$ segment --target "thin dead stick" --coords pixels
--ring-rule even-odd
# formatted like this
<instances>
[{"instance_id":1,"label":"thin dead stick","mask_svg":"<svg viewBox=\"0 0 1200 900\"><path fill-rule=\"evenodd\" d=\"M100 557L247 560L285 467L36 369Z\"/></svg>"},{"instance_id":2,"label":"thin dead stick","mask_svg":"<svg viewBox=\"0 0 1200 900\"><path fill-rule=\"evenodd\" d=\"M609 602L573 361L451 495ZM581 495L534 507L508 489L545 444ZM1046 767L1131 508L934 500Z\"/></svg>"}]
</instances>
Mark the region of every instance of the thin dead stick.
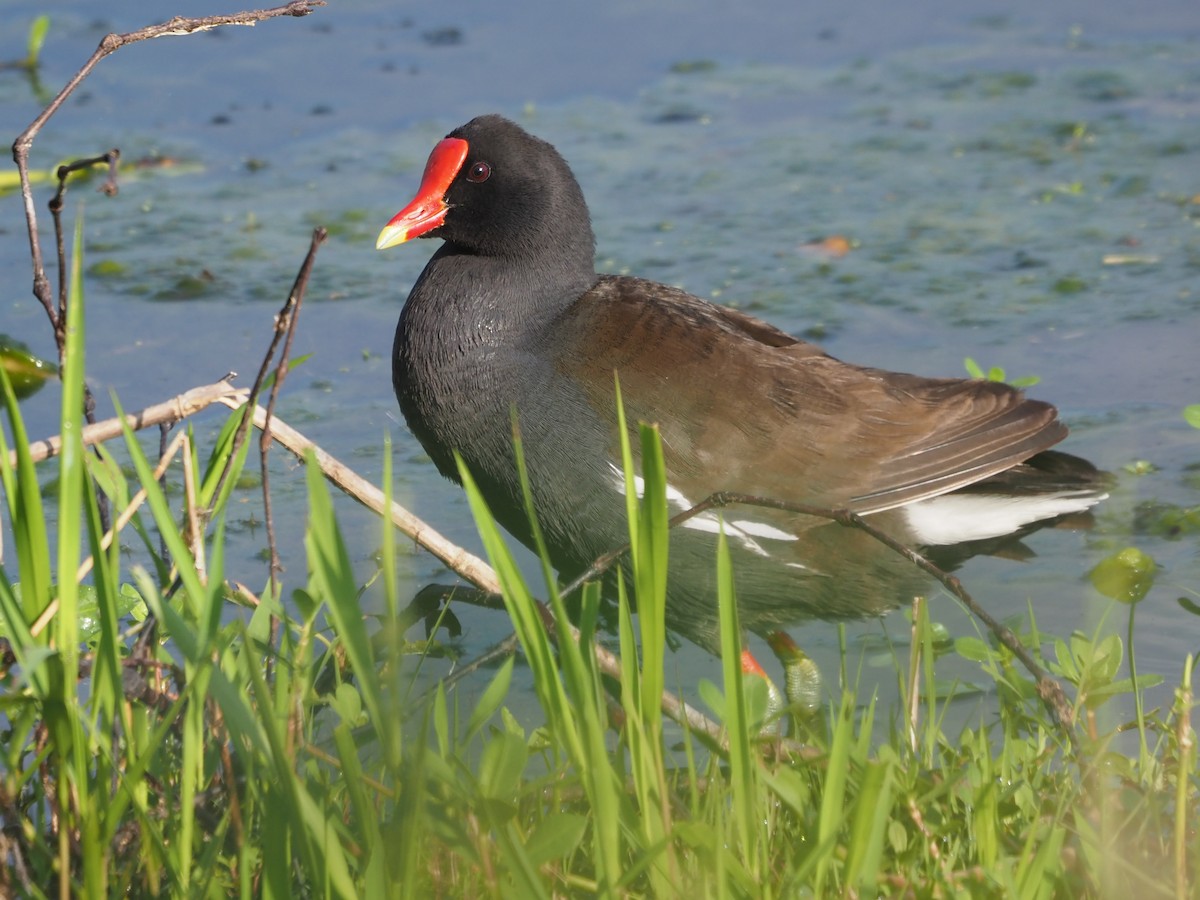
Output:
<instances>
[{"instance_id":1,"label":"thin dead stick","mask_svg":"<svg viewBox=\"0 0 1200 900\"><path fill-rule=\"evenodd\" d=\"M382 515L386 515L400 531L441 561L449 568L484 591L499 594L499 581L492 569L485 561L458 546L393 500L390 508L385 508L383 492L278 417L271 417L272 438L303 461L306 452L312 449L321 472L340 489L364 505ZM267 411L261 406L255 406L252 421L255 426L262 429L267 420ZM233 398L223 398L218 401L234 410L243 409L243 403Z\"/></svg>"},{"instance_id":2,"label":"thin dead stick","mask_svg":"<svg viewBox=\"0 0 1200 900\"><path fill-rule=\"evenodd\" d=\"M116 172L120 154L119 150L114 148L99 156L86 159L81 159L59 166L56 173L58 184L57 191L48 204L53 221L59 285L57 315L50 316L57 348L60 371L65 369L67 345L66 325L68 316L69 290L69 281L62 216L65 194L70 175L74 172L89 169L93 166L102 163L107 164L108 176L101 191L108 196L115 196L117 192ZM82 384L82 411L86 424L96 424L96 402L90 386L84 378ZM111 517L107 495L97 491L97 508L101 526L105 531L110 527ZM93 448L98 458L100 450Z\"/></svg>"},{"instance_id":3,"label":"thin dead stick","mask_svg":"<svg viewBox=\"0 0 1200 900\"><path fill-rule=\"evenodd\" d=\"M915 756L918 750L918 741L917 722L920 711L919 694L919 676L922 645L919 632L921 609L924 599L920 594L914 597L912 617L910 645L909 676L907 687L906 727L908 734L910 749Z\"/></svg>"},{"instance_id":4,"label":"thin dead stick","mask_svg":"<svg viewBox=\"0 0 1200 900\"><path fill-rule=\"evenodd\" d=\"M317 250L327 238L326 229L319 227L313 231L309 249L283 307L276 320L274 337L263 362L263 368L250 396L256 397L262 377L282 338L283 346L269 395L266 409L267 413L260 440L260 457L264 515L270 558L269 578L272 595L279 596L278 580L282 567L274 532L273 509L271 501L268 460L271 443L271 423L277 398L287 374L291 348L308 281L314 265ZM272 618L271 645L274 647L278 622Z\"/></svg>"},{"instance_id":5,"label":"thin dead stick","mask_svg":"<svg viewBox=\"0 0 1200 900\"><path fill-rule=\"evenodd\" d=\"M269 399L269 407L263 423L258 425L263 435L260 445L262 486L270 552L270 586L274 593L277 574L281 567L274 538L273 519L267 456L270 443L272 411L279 386L283 379L296 321L295 308L304 291L315 257L316 248L325 240L325 229L319 228L314 231L308 252L292 289L275 319L272 339L263 357L253 383L242 405L256 405L280 341L287 335L285 354L276 371L275 384ZM234 436L228 461L220 474L214 496L220 495L250 429L251 421L244 411ZM276 636L276 621L272 619L271 644Z\"/></svg>"},{"instance_id":6,"label":"thin dead stick","mask_svg":"<svg viewBox=\"0 0 1200 900\"><path fill-rule=\"evenodd\" d=\"M271 9L249 11L220 16L193 18L176 17L166 22L123 34L110 33L103 38L92 56L51 102L17 138L13 145L13 157L18 169L27 223L34 277L33 292L54 323L56 317L38 234L36 211L28 168L28 158L34 139L47 122L62 106L102 59L129 44L169 35L185 35L226 25L253 25L257 22L281 16L302 17L325 5L325 0L294 0L286 5Z\"/></svg>"},{"instance_id":7,"label":"thin dead stick","mask_svg":"<svg viewBox=\"0 0 1200 900\"><path fill-rule=\"evenodd\" d=\"M88 169L102 162L107 165L108 175L101 190L106 196L115 196L117 192L116 172L120 156L119 149L114 148L99 156L76 160L58 167L56 173L58 188L48 205L53 219L58 267L59 289L57 316L51 316L59 355L59 365L63 365L66 346L65 332L68 300L68 283L65 244L61 215L69 176L74 172Z\"/></svg>"},{"instance_id":8,"label":"thin dead stick","mask_svg":"<svg viewBox=\"0 0 1200 900\"><path fill-rule=\"evenodd\" d=\"M265 377L281 341L283 345L269 393L265 420L261 430L259 445L261 483L269 558L269 592L276 599L280 594L279 579L283 569L275 534L268 459L272 443L271 423L277 398L287 374L291 349L307 284L314 264L317 250L326 239L327 231L319 226L313 232L308 251L282 308L276 317L273 338L261 364L247 403L256 403ZM237 431L227 467L220 477L222 482L228 476L239 447L249 428L249 422L244 417ZM277 616L271 615L267 646L274 648L278 640L281 623ZM274 656L269 654L266 661L266 677L271 678Z\"/></svg>"},{"instance_id":9,"label":"thin dead stick","mask_svg":"<svg viewBox=\"0 0 1200 900\"><path fill-rule=\"evenodd\" d=\"M195 388L170 399L125 416L123 422L135 431L165 422L176 422L189 417L218 401L245 398L246 390L235 387L226 381L216 383ZM83 428L81 434L84 445L96 444L121 436L124 424L119 416ZM58 455L61 451L61 436L54 436L30 444L29 451L34 462L40 462ZM9 450L9 465L16 467L16 450Z\"/></svg>"}]
</instances>

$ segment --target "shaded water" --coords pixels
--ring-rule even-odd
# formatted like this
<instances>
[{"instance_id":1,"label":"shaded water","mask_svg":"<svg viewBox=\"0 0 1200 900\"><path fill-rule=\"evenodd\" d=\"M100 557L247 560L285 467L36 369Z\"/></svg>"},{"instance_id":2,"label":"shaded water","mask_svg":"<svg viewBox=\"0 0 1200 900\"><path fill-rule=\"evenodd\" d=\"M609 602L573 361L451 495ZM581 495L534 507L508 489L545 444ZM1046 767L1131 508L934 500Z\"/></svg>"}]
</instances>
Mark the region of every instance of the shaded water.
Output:
<instances>
[{"instance_id":1,"label":"shaded water","mask_svg":"<svg viewBox=\"0 0 1200 900\"><path fill-rule=\"evenodd\" d=\"M346 1L305 18L133 46L106 60L34 144L38 167L120 146L125 159L169 155L182 165L127 174L115 200L74 188L67 209L86 203L89 374L105 415L110 389L133 409L233 371L253 373L315 224L332 230L320 253L294 352L313 356L291 376L278 413L369 478L378 479L384 434L392 435L401 499L454 540L479 548L459 489L439 479L399 419L389 381L391 335L403 296L435 245L427 242L375 254L377 229L410 197L432 142L477 112L502 111L557 145L576 170L592 209L602 270L639 273L748 310L854 361L931 375L961 375L963 356L1043 379L1031 392L1058 405L1074 431L1065 448L1114 471L1139 458L1158 466L1149 476L1124 476L1092 532L1042 532L1028 542L1038 556L1024 563L976 558L959 574L998 618L1034 609L1046 631L1121 627L1122 615L1088 585L1085 573L1111 551L1135 542L1164 569L1138 614L1138 667L1174 678L1198 631L1176 600L1200 591L1199 536L1154 534L1137 505L1150 499L1192 508L1200 503L1200 434L1181 420L1182 406L1200 401L1200 292L1200 8L1181 0L1130 13L1086 4L1009 4L1005 15L932 3L902 10L881 2L805 14L776 1L737 11L715 3L622 4L567 13L549 3L388 6ZM0 57L22 55L25 23L47 9L53 20L40 77L43 92L58 90L107 32L146 25L143 3L108 3L101 21L87 4L14 2L0 27ZM0 301L0 329L52 355L44 314L32 298L20 198L0 196L0 257L7 275ZM273 483L290 584L302 582L303 481L280 453ZM259 496L245 492L229 574L254 586L264 579ZM0 132L14 138L42 107L38 88L16 72L0 72ZM378 524L345 500L338 510L364 579L372 571ZM465 608L458 650L468 656L508 634L504 616ZM871 655L880 634L905 642L902 616L848 626L886 681L892 662ZM706 654L684 645L668 680L688 687L715 670ZM54 432L58 397L50 388L24 405L32 434ZM817 622L796 635L821 664L832 666L836 630ZM411 589L449 577L430 557L410 551L401 562ZM842 260L813 258L800 245L829 233L848 236L855 248ZM933 610L955 635L975 632L947 596ZM237 5L195 3L180 13L203 14ZM943 674L973 677L966 663Z\"/></svg>"}]
</instances>

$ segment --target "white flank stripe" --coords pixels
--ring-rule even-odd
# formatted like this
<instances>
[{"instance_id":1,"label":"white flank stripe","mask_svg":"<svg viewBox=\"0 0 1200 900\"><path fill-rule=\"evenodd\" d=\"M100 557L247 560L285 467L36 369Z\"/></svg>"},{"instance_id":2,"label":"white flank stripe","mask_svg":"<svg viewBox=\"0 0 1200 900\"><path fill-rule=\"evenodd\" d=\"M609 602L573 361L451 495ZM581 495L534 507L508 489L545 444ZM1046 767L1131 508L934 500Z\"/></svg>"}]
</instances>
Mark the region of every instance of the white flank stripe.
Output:
<instances>
[{"instance_id":1,"label":"white flank stripe","mask_svg":"<svg viewBox=\"0 0 1200 900\"><path fill-rule=\"evenodd\" d=\"M901 507L918 543L937 546L996 537L1012 533L1025 525L1066 514L1084 511L1107 496L1100 494L1083 494L1074 493L1019 497L979 494L949 494L909 504Z\"/></svg>"},{"instance_id":2,"label":"white flank stripe","mask_svg":"<svg viewBox=\"0 0 1200 900\"><path fill-rule=\"evenodd\" d=\"M796 541L798 537L766 523L745 519L731 521L725 521L726 536L739 540L746 549L765 558L770 555L754 538L760 538L779 541ZM682 524L684 528L717 535L721 529L721 520L712 511L695 516ZM668 483L666 490L667 502L681 513L695 505L678 489ZM623 471L610 461L610 473L619 492L624 496L626 484ZM634 485L638 498L644 496L644 479L640 476L634 476Z\"/></svg>"},{"instance_id":3,"label":"white flank stripe","mask_svg":"<svg viewBox=\"0 0 1200 900\"><path fill-rule=\"evenodd\" d=\"M730 524L744 533L760 538L781 541L792 541L799 540L797 536L765 523L748 520L736 520Z\"/></svg>"}]
</instances>

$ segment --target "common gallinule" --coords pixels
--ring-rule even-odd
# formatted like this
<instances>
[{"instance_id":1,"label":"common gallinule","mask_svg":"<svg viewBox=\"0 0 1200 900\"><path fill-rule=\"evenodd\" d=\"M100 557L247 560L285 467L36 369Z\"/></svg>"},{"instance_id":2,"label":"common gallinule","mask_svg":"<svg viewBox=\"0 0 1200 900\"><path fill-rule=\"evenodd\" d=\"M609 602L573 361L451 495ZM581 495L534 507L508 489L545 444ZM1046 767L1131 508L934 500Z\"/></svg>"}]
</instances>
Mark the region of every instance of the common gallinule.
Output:
<instances>
[{"instance_id":1,"label":"common gallinule","mask_svg":"<svg viewBox=\"0 0 1200 900\"><path fill-rule=\"evenodd\" d=\"M1068 434L1053 407L1004 384L978 380L926 378L848 364L749 315L703 301L676 288L633 277L596 274L591 220L579 184L556 149L503 117L485 114L453 131L432 150L415 199L388 222L377 241L380 250L420 236L444 240L409 293L395 335L392 383L408 425L444 476L459 480L452 452L458 450L501 524L526 545L531 544L512 445L512 409L518 414L536 513L559 573L572 574L628 539L613 384L617 372L628 422L658 422L667 466L671 511L683 510L716 491L729 491L854 510L912 545L933 547L992 538L1089 507L1103 497L1103 483L1090 463L1047 449ZM811 518L757 508L738 508L724 512L744 622L761 631L805 616L838 617L877 613L912 595L912 567L865 535ZM716 514L694 518L671 534L668 618L672 627L711 648L715 614L712 591Z\"/></svg>"}]
</instances>

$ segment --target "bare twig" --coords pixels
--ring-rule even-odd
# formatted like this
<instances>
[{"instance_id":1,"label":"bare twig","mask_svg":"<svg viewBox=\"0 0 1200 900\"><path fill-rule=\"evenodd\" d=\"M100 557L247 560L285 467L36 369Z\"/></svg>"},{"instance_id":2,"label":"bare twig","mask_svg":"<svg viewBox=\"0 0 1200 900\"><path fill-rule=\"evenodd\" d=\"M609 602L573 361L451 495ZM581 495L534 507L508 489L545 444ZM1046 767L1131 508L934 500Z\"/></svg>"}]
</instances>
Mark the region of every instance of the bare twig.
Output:
<instances>
[{"instance_id":1,"label":"bare twig","mask_svg":"<svg viewBox=\"0 0 1200 900\"><path fill-rule=\"evenodd\" d=\"M918 740L917 723L920 711L920 661L923 647L920 634L921 610L925 598L918 594L913 601L910 647L909 674L907 685L907 706L904 711L910 750L915 756L918 750Z\"/></svg>"},{"instance_id":2,"label":"bare twig","mask_svg":"<svg viewBox=\"0 0 1200 900\"><path fill-rule=\"evenodd\" d=\"M439 559L449 568L484 591L500 594L500 585L496 574L486 562L453 543L395 501L385 507L383 492L281 420L274 418L271 422L272 438L301 459L311 450L323 474L343 491L369 508L386 517L408 537ZM728 743L721 726L670 692L664 692L660 702L664 713L724 750L728 750ZM623 676L620 658L593 641L591 648L601 672L617 680ZM556 641L561 638L552 614L545 604L538 602L538 609L551 638ZM260 406L255 406L252 421L261 429L267 421L267 411ZM782 751L800 755L808 753L807 748L786 742L781 747ZM579 630L567 623L569 638L579 643ZM234 410L242 405L230 397L219 401Z\"/></svg>"},{"instance_id":3,"label":"bare twig","mask_svg":"<svg viewBox=\"0 0 1200 900\"><path fill-rule=\"evenodd\" d=\"M66 331L69 279L61 215L67 183L72 173L90 168L99 163L107 163L108 171L104 191L109 197L116 194L116 166L119 159L119 150L113 149L100 156L78 160L59 166L57 171L58 189L49 203L54 225L59 283L59 291L57 311L46 307L54 333L60 370L64 368L66 349ZM83 414L87 424L95 424L95 398L85 378L82 385L83 393ZM100 491L97 496L99 514L102 527L107 530L110 524L110 515L107 495Z\"/></svg>"},{"instance_id":4,"label":"bare twig","mask_svg":"<svg viewBox=\"0 0 1200 900\"><path fill-rule=\"evenodd\" d=\"M224 797L228 798L229 807L234 839L238 846L242 845L244 830L243 818L241 813L237 775L232 759L229 741L219 741L219 755L224 786ZM225 726L221 704L213 704L214 732L224 733Z\"/></svg>"},{"instance_id":5,"label":"bare twig","mask_svg":"<svg viewBox=\"0 0 1200 900\"><path fill-rule=\"evenodd\" d=\"M13 146L13 157L18 169L27 224L34 278L33 292L54 322L55 314L38 234L36 212L28 166L29 153L35 138L42 128L86 78L101 60L127 45L154 38L170 35L185 35L226 25L252 25L259 21L282 16L304 16L325 5L325 0L293 0L285 5L271 9L248 11L228 15L191 18L176 17L166 22L123 34L110 33L103 38L92 56L49 104L15 140Z\"/></svg>"},{"instance_id":6,"label":"bare twig","mask_svg":"<svg viewBox=\"0 0 1200 900\"><path fill-rule=\"evenodd\" d=\"M448 691L458 682L482 668L495 662L513 655L520 649L519 640L515 632L510 634L503 640L495 644L464 665L455 667L453 671L440 680L437 685L430 689L420 697L415 705L420 708L425 700L434 694L439 686Z\"/></svg>"},{"instance_id":7,"label":"bare twig","mask_svg":"<svg viewBox=\"0 0 1200 900\"><path fill-rule=\"evenodd\" d=\"M177 396L139 411L125 415L124 422L135 431L169 421L174 422L187 418L219 400L246 398L246 390L235 387L226 381L194 388ZM122 435L123 420L117 416L83 428L81 437L85 446L100 443ZM60 454L62 441L60 436L54 436L29 444L29 451L33 461L37 463ZM10 465L16 466L16 450L9 450Z\"/></svg>"},{"instance_id":8,"label":"bare twig","mask_svg":"<svg viewBox=\"0 0 1200 900\"><path fill-rule=\"evenodd\" d=\"M385 507L383 492L278 417L271 419L272 438L302 460L308 451L312 451L323 474L340 489L369 508L389 518L400 531L440 560L449 568L481 589L499 594L499 580L486 562L455 544L393 500L390 508ZM262 406L254 406L252 420L256 427L263 428L267 420L267 412ZM218 401L234 410L243 409L245 401L229 396Z\"/></svg>"},{"instance_id":9,"label":"bare twig","mask_svg":"<svg viewBox=\"0 0 1200 900\"><path fill-rule=\"evenodd\" d=\"M39 296L53 329L61 367L65 345L65 329L68 280L66 276L65 245L62 231L60 214L63 206L63 198L68 177L72 172L88 168L100 162L108 163L110 171L109 177L110 181L115 178L115 164L120 152L114 149L101 156L79 160L60 166L57 171L58 189L49 203L49 208L54 218L59 276L59 295L57 309L48 293Z\"/></svg>"},{"instance_id":10,"label":"bare twig","mask_svg":"<svg viewBox=\"0 0 1200 900\"><path fill-rule=\"evenodd\" d=\"M258 409L257 402L279 344L286 336L284 353L275 373L275 382L269 398L269 406L262 423L256 423L263 432L263 438L260 442L261 469L265 512L271 557L270 581L273 592L281 566L274 539L267 462L273 406L281 383L285 377L298 308L303 296L315 259L316 250L325 241L326 233L322 227L314 230L309 249L292 289L276 317L272 338L244 404L230 405L235 409L242 407ZM251 424L250 417L244 413L234 437L228 463L220 475L214 497L219 495L243 444ZM274 639L275 624L273 620L272 635Z\"/></svg>"},{"instance_id":11,"label":"bare twig","mask_svg":"<svg viewBox=\"0 0 1200 900\"><path fill-rule=\"evenodd\" d=\"M272 341L264 357L247 403L255 403L268 370L282 339L283 345L269 393L266 418L262 428L259 445L261 481L264 510L264 519L269 551L269 587L272 597L277 598L280 591L278 579L282 572L282 565L275 536L268 461L271 444L271 424L275 404L288 370L291 348L303 299L315 260L317 250L327 237L326 229L319 227L313 231L309 249L284 304L276 318ZM279 636L280 622L277 616L271 615L268 643L272 649L275 645ZM244 417L235 439L234 450L230 457L230 466L249 425ZM268 674L274 657L269 653L267 658Z\"/></svg>"},{"instance_id":12,"label":"bare twig","mask_svg":"<svg viewBox=\"0 0 1200 900\"><path fill-rule=\"evenodd\" d=\"M270 578L272 594L278 596L278 578L282 570L275 537L269 487L268 457L271 444L271 422L277 397L287 374L291 349L300 310L317 251L327 238L326 229L319 227L313 231L310 247L295 280L293 287L276 321L275 336L264 360L264 368L274 354L282 335L283 347L268 398L267 415L260 441L261 472L264 503L264 517L270 555ZM276 622L273 618L271 642L274 646Z\"/></svg>"},{"instance_id":13,"label":"bare twig","mask_svg":"<svg viewBox=\"0 0 1200 900\"><path fill-rule=\"evenodd\" d=\"M67 282L64 244L60 214L66 181L72 171L103 161L109 165L109 177L103 189L109 195L116 193L115 170L120 151L112 150L100 157L75 162L58 168L59 188L49 207L54 217L60 277L59 303L56 310L46 274L28 165L30 149L37 134L104 57L129 44L167 35L182 35L226 25L252 25L259 21L280 16L303 16L324 5L326 0L294 0L278 8L198 18L176 17L167 22L123 34L110 33L103 38L93 55L59 93L14 141L12 150L20 178L33 270L33 293L46 312L54 332L61 364L65 349ZM86 383L84 389L84 415L89 424L94 422L95 401ZM106 496L100 495L99 502L101 521L107 528L109 515Z\"/></svg>"},{"instance_id":14,"label":"bare twig","mask_svg":"<svg viewBox=\"0 0 1200 900\"><path fill-rule=\"evenodd\" d=\"M57 314L51 313L50 318L54 328L60 367L63 363L65 351L65 334L68 298L68 284L65 242L61 218L67 182L73 172L85 170L103 162L108 168L108 176L102 190L108 197L117 194L116 173L121 151L115 148L99 156L78 160L59 166L56 172L58 187L55 194L48 204L54 224L59 280L59 291Z\"/></svg>"}]
</instances>

